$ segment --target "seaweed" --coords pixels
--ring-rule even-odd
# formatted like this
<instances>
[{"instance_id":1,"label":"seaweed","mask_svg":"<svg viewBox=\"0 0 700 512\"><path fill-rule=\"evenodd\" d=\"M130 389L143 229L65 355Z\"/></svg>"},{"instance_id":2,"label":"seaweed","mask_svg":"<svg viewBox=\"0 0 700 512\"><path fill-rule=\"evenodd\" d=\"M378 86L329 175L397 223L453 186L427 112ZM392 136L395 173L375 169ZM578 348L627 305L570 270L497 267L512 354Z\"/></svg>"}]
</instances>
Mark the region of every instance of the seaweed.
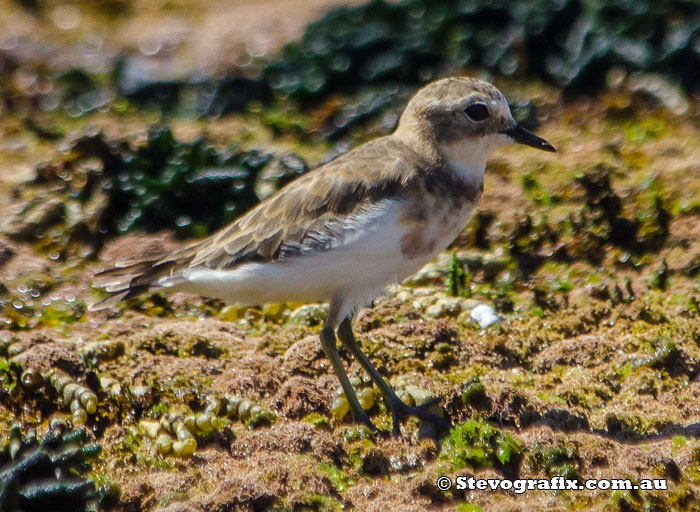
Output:
<instances>
[{"instance_id":1,"label":"seaweed","mask_svg":"<svg viewBox=\"0 0 700 512\"><path fill-rule=\"evenodd\" d=\"M580 458L575 451L565 446L560 445L547 447L538 444L534 448L530 456L532 462L534 466L542 466L549 477L562 476L567 480L580 480L581 478L578 468L580 464Z\"/></svg>"},{"instance_id":2,"label":"seaweed","mask_svg":"<svg viewBox=\"0 0 700 512\"><path fill-rule=\"evenodd\" d=\"M81 241L98 250L107 238L133 231L152 232L171 228L180 237L202 237L232 221L261 201L257 191L264 185L275 190L309 169L304 160L293 154L278 155L254 149L246 151L234 146L217 150L204 136L192 142L178 141L168 127L161 126L150 129L143 141L131 143L127 140L110 140L100 131L87 132L69 145L67 159L52 166L42 165L37 170L37 176L33 183L23 186L23 194L33 190L37 198L46 186L55 191L57 183L67 196L65 200L81 213L77 222L67 219L65 203L57 200L58 215L38 216L37 209L45 208L46 202L32 203L13 223L9 235L17 239L39 242L41 246L65 256L70 245Z\"/></svg>"},{"instance_id":3,"label":"seaweed","mask_svg":"<svg viewBox=\"0 0 700 512\"><path fill-rule=\"evenodd\" d=\"M107 193L108 201L100 216L98 227L99 233L112 234L124 233L135 229L154 231L169 227L174 228L180 236L201 236L230 222L259 201L255 188L262 172L273 160L273 154L255 150L243 151L235 147L219 152L202 137L189 144L177 141L168 127L150 129L145 143L133 149L122 146L116 149L105 140L101 133L84 137L77 141L74 147L84 157L96 156L103 161L102 177L106 179L101 189ZM280 160L281 173L276 176L277 181L306 170L306 164L298 158ZM88 189L81 192L81 199L86 202Z\"/></svg>"},{"instance_id":4,"label":"seaweed","mask_svg":"<svg viewBox=\"0 0 700 512\"><path fill-rule=\"evenodd\" d=\"M533 219L530 213L516 215L513 226L507 236L509 243L508 249L511 255L518 264L519 269L525 278L529 276L549 258L553 256L563 260L562 255L554 251L560 236L559 231L551 225L545 216L541 216L537 219Z\"/></svg>"},{"instance_id":5,"label":"seaweed","mask_svg":"<svg viewBox=\"0 0 700 512\"><path fill-rule=\"evenodd\" d=\"M87 435L85 430L67 430L61 422L53 422L48 432L41 443L32 432L25 436L18 425L13 426L7 439L0 448L0 509L6 512L22 511L27 512L49 510L60 512L96 511L116 501L119 495L118 488L108 483L97 489L93 481L85 476L91 469L90 462L98 457L101 447L96 444L86 444Z\"/></svg>"},{"instance_id":6,"label":"seaweed","mask_svg":"<svg viewBox=\"0 0 700 512\"><path fill-rule=\"evenodd\" d=\"M140 107L152 107L169 112L180 110L190 111L195 114L216 117L235 112L244 112L250 102L270 102L271 92L268 84L260 79L232 75L217 79L150 79L129 59L122 57L116 63L112 73L118 94L133 104Z\"/></svg>"},{"instance_id":7,"label":"seaweed","mask_svg":"<svg viewBox=\"0 0 700 512\"><path fill-rule=\"evenodd\" d=\"M377 85L390 83L415 84L426 82L450 69L477 68L504 75L516 74L534 76L562 86L571 94L590 94L603 88L607 72L617 65L629 70L664 72L690 90L697 88L700 78L694 71L700 63L700 56L693 49L693 39L700 31L698 4L687 0L671 0L637 3L620 0L609 2L585 2L581 0L541 0L534 2L498 0L484 4L454 0L405 0L398 2L373 0L365 4L333 10L307 28L301 40L286 45L280 58L264 67L262 75L276 93L302 102L311 102L335 92L355 92L368 84ZM674 23L674 19L686 19L686 23Z\"/></svg>"},{"instance_id":8,"label":"seaweed","mask_svg":"<svg viewBox=\"0 0 700 512\"><path fill-rule=\"evenodd\" d=\"M611 180L611 169L601 164L575 177L575 183L583 189L582 207L578 213L571 213L557 223L550 222L545 213L535 217L530 213L517 214L506 236L508 240L507 250L517 263L522 278L526 280L548 260L570 263L574 261L586 261L596 265L601 263L612 247L626 251L619 259L620 264L635 263L630 257L659 251L667 241L670 233L670 221L672 217L659 194L642 195L637 194L625 201L614 190ZM624 293L617 283L611 291L605 284L593 291L594 295L604 300L609 299L615 303L634 301L635 295L630 282L626 281ZM666 284L668 269L662 264L656 273L651 286L662 289ZM535 289L535 297L542 309L550 309L554 304L547 299L544 290ZM526 174L522 183L526 190L532 191L540 187ZM566 283L554 283L557 291L566 293ZM625 213L634 207L635 215ZM639 202L647 206L639 208Z\"/></svg>"},{"instance_id":9,"label":"seaweed","mask_svg":"<svg viewBox=\"0 0 700 512\"><path fill-rule=\"evenodd\" d=\"M40 286L28 287L24 293L14 293L6 292L0 289L0 328L6 328L12 330L25 330L40 327L65 326L79 322L84 319L86 310L85 302L74 298L49 301L48 305L36 299L46 296L50 288L44 288Z\"/></svg>"},{"instance_id":10,"label":"seaweed","mask_svg":"<svg viewBox=\"0 0 700 512\"><path fill-rule=\"evenodd\" d=\"M471 275L465 271L464 265L457 257L456 253L453 253L452 257L452 261L447 278L447 286L449 294L454 297L461 296L468 297L471 295L471 291L467 282L468 278L471 278Z\"/></svg>"},{"instance_id":11,"label":"seaweed","mask_svg":"<svg viewBox=\"0 0 700 512\"><path fill-rule=\"evenodd\" d=\"M471 420L453 428L442 446L441 456L449 460L454 470L469 467L488 467L492 466L511 476L517 475L519 466L524 450L520 442L482 420Z\"/></svg>"},{"instance_id":12,"label":"seaweed","mask_svg":"<svg viewBox=\"0 0 700 512\"><path fill-rule=\"evenodd\" d=\"M668 238L671 215L665 207L660 195L652 195L651 200L651 209L642 216L628 217L624 215L622 198L612 189L609 168L602 165L576 178L576 182L585 189L585 205L578 222L574 224L574 229L580 235L586 236L589 242L596 238L598 243L593 243L592 248L608 243L637 254L659 250ZM589 249L588 254L595 260L594 252Z\"/></svg>"}]
</instances>

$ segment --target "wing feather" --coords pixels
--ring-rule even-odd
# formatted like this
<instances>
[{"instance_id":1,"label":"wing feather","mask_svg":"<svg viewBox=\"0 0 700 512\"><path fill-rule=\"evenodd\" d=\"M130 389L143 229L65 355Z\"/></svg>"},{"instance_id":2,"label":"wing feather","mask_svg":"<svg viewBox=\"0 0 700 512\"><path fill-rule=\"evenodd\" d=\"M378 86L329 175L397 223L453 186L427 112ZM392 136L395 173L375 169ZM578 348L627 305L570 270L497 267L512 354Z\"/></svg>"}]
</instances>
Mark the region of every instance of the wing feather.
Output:
<instances>
[{"instance_id":1,"label":"wing feather","mask_svg":"<svg viewBox=\"0 0 700 512\"><path fill-rule=\"evenodd\" d=\"M366 144L297 179L226 227L206 239L186 248L155 259L130 261L119 267L106 270L96 275L94 285L115 295L93 306L92 310L111 307L120 301L142 293L175 285L182 281L182 271L194 268L222 270L233 268L244 263L269 262L331 248L351 234L358 219L384 200L394 197L420 176L428 164L401 143L387 136Z\"/></svg>"}]
</instances>

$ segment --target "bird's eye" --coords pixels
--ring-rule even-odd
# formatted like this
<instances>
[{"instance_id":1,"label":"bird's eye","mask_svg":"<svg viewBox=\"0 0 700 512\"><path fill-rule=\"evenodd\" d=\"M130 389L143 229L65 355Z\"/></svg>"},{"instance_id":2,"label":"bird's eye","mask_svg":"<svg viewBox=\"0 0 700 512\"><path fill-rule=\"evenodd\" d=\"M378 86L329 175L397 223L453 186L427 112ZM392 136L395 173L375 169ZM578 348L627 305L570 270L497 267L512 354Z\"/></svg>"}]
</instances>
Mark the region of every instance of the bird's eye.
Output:
<instances>
[{"instance_id":1,"label":"bird's eye","mask_svg":"<svg viewBox=\"0 0 700 512\"><path fill-rule=\"evenodd\" d=\"M465 112L471 120L479 122L485 120L489 115L488 109L486 105L482 103L474 103L465 108Z\"/></svg>"}]
</instances>

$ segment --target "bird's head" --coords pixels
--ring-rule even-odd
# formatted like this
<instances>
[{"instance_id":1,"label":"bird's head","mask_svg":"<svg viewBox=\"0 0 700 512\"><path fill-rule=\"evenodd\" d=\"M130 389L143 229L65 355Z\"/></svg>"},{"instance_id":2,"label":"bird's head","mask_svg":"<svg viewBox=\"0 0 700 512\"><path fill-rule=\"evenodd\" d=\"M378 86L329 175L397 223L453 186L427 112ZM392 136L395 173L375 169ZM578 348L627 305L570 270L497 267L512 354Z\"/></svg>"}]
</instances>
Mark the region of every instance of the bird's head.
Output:
<instances>
[{"instance_id":1,"label":"bird's head","mask_svg":"<svg viewBox=\"0 0 700 512\"><path fill-rule=\"evenodd\" d=\"M453 77L435 81L424 87L412 97L402 115L396 132L399 136L406 135L410 132L418 132L429 139L441 155L449 160L474 159L487 158L492 149L509 143L516 142L549 152L556 151L548 142L519 125L513 118L507 101L502 93L488 82L468 77Z\"/></svg>"}]
</instances>

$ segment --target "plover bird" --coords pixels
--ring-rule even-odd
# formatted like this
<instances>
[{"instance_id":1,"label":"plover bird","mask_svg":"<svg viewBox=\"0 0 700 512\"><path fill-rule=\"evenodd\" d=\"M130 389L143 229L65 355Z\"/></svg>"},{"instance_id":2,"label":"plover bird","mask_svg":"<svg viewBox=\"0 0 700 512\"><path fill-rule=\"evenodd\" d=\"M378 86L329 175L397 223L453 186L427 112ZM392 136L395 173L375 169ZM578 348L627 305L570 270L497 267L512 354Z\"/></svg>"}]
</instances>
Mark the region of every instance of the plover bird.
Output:
<instances>
[{"instance_id":1,"label":"plover bird","mask_svg":"<svg viewBox=\"0 0 700 512\"><path fill-rule=\"evenodd\" d=\"M293 181L222 230L191 246L156 259L126 262L97 274L94 284L112 295L91 307L99 310L149 291L183 291L250 305L296 301L329 301L329 312L320 334L321 346L332 365L350 405L354 420L375 428L358 401L337 350L337 338L358 361L379 388L392 414L393 432L398 434L401 420L412 415L445 428L450 424L424 407L413 407L403 403L361 350L353 334L350 323L357 310L369 304L389 284L406 279L444 249L461 233L482 194L487 158L494 149L514 141L547 151L556 151L548 142L515 123L504 95L491 84L474 78L456 77L435 81L417 92L408 103L393 134L370 141Z\"/></svg>"}]
</instances>

